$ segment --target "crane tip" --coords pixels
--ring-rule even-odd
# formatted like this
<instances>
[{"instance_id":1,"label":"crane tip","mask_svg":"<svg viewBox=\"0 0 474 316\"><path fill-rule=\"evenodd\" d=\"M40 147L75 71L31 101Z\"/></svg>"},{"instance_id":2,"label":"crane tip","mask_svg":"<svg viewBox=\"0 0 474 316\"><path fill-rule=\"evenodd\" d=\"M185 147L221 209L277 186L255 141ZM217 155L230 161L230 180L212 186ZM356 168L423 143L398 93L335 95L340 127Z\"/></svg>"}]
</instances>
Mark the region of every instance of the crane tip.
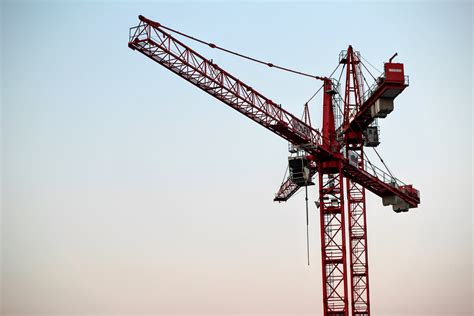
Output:
<instances>
[{"instance_id":1,"label":"crane tip","mask_svg":"<svg viewBox=\"0 0 474 316\"><path fill-rule=\"evenodd\" d=\"M141 21L155 27L160 27L161 25L161 24L155 21L149 19L142 15L139 15L138 17L140 21Z\"/></svg>"}]
</instances>

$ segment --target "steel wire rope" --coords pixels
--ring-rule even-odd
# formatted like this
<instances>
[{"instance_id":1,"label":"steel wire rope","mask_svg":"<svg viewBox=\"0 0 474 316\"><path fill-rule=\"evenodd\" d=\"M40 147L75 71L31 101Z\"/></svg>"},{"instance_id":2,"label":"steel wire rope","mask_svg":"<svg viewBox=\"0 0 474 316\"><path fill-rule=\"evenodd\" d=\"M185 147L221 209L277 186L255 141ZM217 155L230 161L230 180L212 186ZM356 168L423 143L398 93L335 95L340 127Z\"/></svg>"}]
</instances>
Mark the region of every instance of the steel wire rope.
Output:
<instances>
[{"instance_id":1,"label":"steel wire rope","mask_svg":"<svg viewBox=\"0 0 474 316\"><path fill-rule=\"evenodd\" d=\"M365 152L364 150L363 154L366 160L365 161L369 164L373 171L376 176L377 174L376 168L378 168L373 164L372 163Z\"/></svg>"},{"instance_id":2,"label":"steel wire rope","mask_svg":"<svg viewBox=\"0 0 474 316\"><path fill-rule=\"evenodd\" d=\"M305 102L306 104L310 102L311 102L311 101L320 91L324 86L324 83L308 100L308 101ZM335 73L338 68L339 68L340 64L338 64L338 65L328 77L329 78L331 78L334 73ZM342 72L341 73L342 75Z\"/></svg>"},{"instance_id":3,"label":"steel wire rope","mask_svg":"<svg viewBox=\"0 0 474 316\"><path fill-rule=\"evenodd\" d=\"M395 179L397 178L395 177L394 177L392 173L378 152L375 148L376 147L372 147L375 152L382 163L391 177ZM368 158L368 157L364 151L363 153L364 155L367 160L367 161L372 168L374 172L375 174L376 172L374 166L370 161ZM364 67L375 80L376 80L374 77L363 63L361 61L361 63ZM341 98L342 100L342 97L339 92L340 91L336 91ZM364 76L362 76L365 82L367 83L367 82ZM360 123L357 123L361 129L362 129ZM341 75L339 79L339 81L342 75L342 71L341 70ZM338 105L339 110L341 111L340 107ZM361 58L366 59L361 56ZM376 68L373 66L372 66L372 67Z\"/></svg>"},{"instance_id":4,"label":"steel wire rope","mask_svg":"<svg viewBox=\"0 0 474 316\"><path fill-rule=\"evenodd\" d=\"M274 68L300 75L313 78L319 80L323 80L325 77L318 76L299 71L260 60L256 58L245 55L232 50L221 47L213 43L205 41L187 34L163 25L155 21L153 24L155 28L162 28L192 40L208 46L239 57ZM320 91L324 87L324 83L309 99L306 103L309 103ZM338 65L329 76L329 78L336 72L340 65L339 63Z\"/></svg>"},{"instance_id":5,"label":"steel wire rope","mask_svg":"<svg viewBox=\"0 0 474 316\"><path fill-rule=\"evenodd\" d=\"M376 80L376 79L372 74L370 71L362 61L359 63L363 65L363 66L374 80L375 82ZM366 82L364 75L363 77L365 82L367 83L367 80Z\"/></svg>"},{"instance_id":6,"label":"steel wire rope","mask_svg":"<svg viewBox=\"0 0 474 316\"><path fill-rule=\"evenodd\" d=\"M310 246L309 241L310 243L309 236L309 220L308 201L308 187L306 182L305 191L305 195L306 213L306 233L307 251L307 261L308 267L310 264Z\"/></svg>"},{"instance_id":7,"label":"steel wire rope","mask_svg":"<svg viewBox=\"0 0 474 316\"><path fill-rule=\"evenodd\" d=\"M382 74L382 73L379 69L374 66L366 59L362 56L360 55L361 58L365 61L375 70L380 74Z\"/></svg>"},{"instance_id":8,"label":"steel wire rope","mask_svg":"<svg viewBox=\"0 0 474 316\"><path fill-rule=\"evenodd\" d=\"M381 157L378 152L375 148L376 147L372 147L375 152L382 163L385 167L392 178L395 178L388 167L385 163L383 159Z\"/></svg>"},{"instance_id":9,"label":"steel wire rope","mask_svg":"<svg viewBox=\"0 0 474 316\"><path fill-rule=\"evenodd\" d=\"M365 63L360 62L371 76L374 80L374 82L377 82L377 80L370 72L364 64ZM365 78L366 77L362 75L363 80L366 84L368 89L367 91L370 91L371 87ZM364 91L364 95L361 97L364 97L366 93Z\"/></svg>"},{"instance_id":10,"label":"steel wire rope","mask_svg":"<svg viewBox=\"0 0 474 316\"><path fill-rule=\"evenodd\" d=\"M208 46L215 49L220 50L227 53L258 63L265 65L269 67L274 68L285 71L304 76L320 80L324 79L324 77L314 75L300 71L285 67L281 66L252 57L219 46L213 43L204 41L200 39L184 33L155 22L157 23L156 27L165 29L171 32L175 33L192 40Z\"/></svg>"},{"instance_id":11,"label":"steel wire rope","mask_svg":"<svg viewBox=\"0 0 474 316\"><path fill-rule=\"evenodd\" d=\"M202 40L184 33L158 23L157 27L160 28L160 27L169 31L175 33L192 40L208 46L215 49L246 59L251 61L265 65L271 68L275 68L284 71L320 80L324 80L324 77L314 75L299 71L289 68L281 66L268 62L263 61L256 58L245 55L232 50L221 47L213 43ZM391 172L383 160L378 153L375 148L373 148L379 158L391 176L393 177ZM317 95L324 86L323 84L309 99L306 103L311 102L313 98ZM361 63L370 75L375 79L375 78L368 69L362 61ZM364 58L361 56L369 65L379 72L379 70ZM340 65L339 63L338 65L329 76L329 78L333 75ZM341 74L338 81L340 81L342 74L341 70ZM342 112L341 108L337 105L340 111ZM341 98L343 97L337 92Z\"/></svg>"},{"instance_id":12,"label":"steel wire rope","mask_svg":"<svg viewBox=\"0 0 474 316\"><path fill-rule=\"evenodd\" d=\"M296 74L312 78L319 80L324 80L325 77L319 76L314 75L299 71L260 60L256 58L245 55L232 50L221 47L213 43L208 42L184 33L163 25L157 22L152 23L152 25L157 28L162 28L192 40L208 46L239 57L258 63L265 65L269 67L278 69ZM323 84L313 95L306 103L310 102L324 86ZM339 66L339 64L334 70L329 77L331 77Z\"/></svg>"},{"instance_id":13,"label":"steel wire rope","mask_svg":"<svg viewBox=\"0 0 474 316\"><path fill-rule=\"evenodd\" d=\"M309 99L305 104L308 104L321 90L324 86L324 83ZM340 65L339 63L338 65L332 72L329 76L328 78L331 78L334 73L336 72ZM346 65L344 65L341 70L341 71L340 75L338 79L338 83L339 83L343 73L345 66ZM343 113L339 105L337 105L342 115ZM321 134L320 134L321 138L326 138ZM336 89L336 91L339 95L340 96L339 92Z\"/></svg>"},{"instance_id":14,"label":"steel wire rope","mask_svg":"<svg viewBox=\"0 0 474 316\"><path fill-rule=\"evenodd\" d=\"M286 168L282 182L282 184L285 182L286 176L289 170L289 166L287 164L287 168Z\"/></svg>"}]
</instances>

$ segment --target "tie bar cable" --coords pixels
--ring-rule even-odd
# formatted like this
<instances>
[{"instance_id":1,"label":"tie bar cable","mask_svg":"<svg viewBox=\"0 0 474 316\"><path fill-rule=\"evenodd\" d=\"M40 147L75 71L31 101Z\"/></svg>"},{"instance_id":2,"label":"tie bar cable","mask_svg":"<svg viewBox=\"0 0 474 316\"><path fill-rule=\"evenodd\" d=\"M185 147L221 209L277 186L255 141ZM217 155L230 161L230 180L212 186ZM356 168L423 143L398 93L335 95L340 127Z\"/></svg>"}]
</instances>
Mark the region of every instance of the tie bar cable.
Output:
<instances>
[{"instance_id":1,"label":"tie bar cable","mask_svg":"<svg viewBox=\"0 0 474 316\"><path fill-rule=\"evenodd\" d=\"M324 77L314 75L300 71L281 66L268 62L263 61L256 58L245 55L232 50L221 47L213 43L208 42L176 30L165 26L159 23L153 21L153 25L157 27L162 28L192 40L208 46L210 47L248 60L265 65L269 67L278 69L284 71L308 77L319 80L323 80Z\"/></svg>"}]
</instances>

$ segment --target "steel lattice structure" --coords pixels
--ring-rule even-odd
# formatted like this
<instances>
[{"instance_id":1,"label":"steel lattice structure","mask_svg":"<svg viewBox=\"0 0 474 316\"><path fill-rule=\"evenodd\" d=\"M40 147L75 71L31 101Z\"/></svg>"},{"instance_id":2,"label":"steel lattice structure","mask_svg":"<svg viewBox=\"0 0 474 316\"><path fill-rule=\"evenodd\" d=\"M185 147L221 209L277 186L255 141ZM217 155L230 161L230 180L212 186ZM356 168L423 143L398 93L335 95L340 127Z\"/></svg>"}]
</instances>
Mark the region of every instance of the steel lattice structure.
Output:
<instances>
[{"instance_id":1,"label":"steel lattice structure","mask_svg":"<svg viewBox=\"0 0 474 316\"><path fill-rule=\"evenodd\" d=\"M381 197L385 205L391 205L396 212L416 208L421 201L417 190L371 164L364 157L364 147L367 143L369 128L373 131L375 119L386 116L393 108L393 99L409 85L404 73L403 64L385 62L384 74L376 79L374 85L365 90L359 54L351 46L340 54L339 63L344 65L346 72L343 119L342 124L336 128L335 117L338 89L336 82L330 78L309 75L267 63L267 66L274 67L323 80L323 125L321 131L312 127L307 105L305 109L305 119L299 119L268 98L195 51L171 35L169 30L201 42L185 34L172 30L144 17L139 15L140 24L130 29L128 46L146 56L289 142L296 152L303 153L301 160L304 164L304 182L291 175L284 181L274 199L279 202L286 201L303 186L313 184L311 179L317 175L319 188L318 205L320 212L321 249L324 315L370 315L367 238L366 189ZM254 61L262 62L242 55L236 54ZM349 252L349 268L347 264L347 252ZM350 296L347 288L350 279ZM211 48L217 45L207 43ZM346 247L347 238L350 246ZM346 237L346 222L348 228Z\"/></svg>"},{"instance_id":2,"label":"steel lattice structure","mask_svg":"<svg viewBox=\"0 0 474 316\"><path fill-rule=\"evenodd\" d=\"M346 182L349 225L350 267L351 303L352 311L354 315L369 315L370 311L368 265L367 236L365 188L348 178ZM350 121L355 117L360 110L361 104L361 89L363 80L360 65L360 57L350 45L346 54L342 56L340 62L346 66L346 77L344 101L344 122L343 126L348 126ZM358 162L360 168L364 169L364 142L362 130L349 130L344 133L346 149L346 158L349 158L349 153L353 153L360 158Z\"/></svg>"}]
</instances>

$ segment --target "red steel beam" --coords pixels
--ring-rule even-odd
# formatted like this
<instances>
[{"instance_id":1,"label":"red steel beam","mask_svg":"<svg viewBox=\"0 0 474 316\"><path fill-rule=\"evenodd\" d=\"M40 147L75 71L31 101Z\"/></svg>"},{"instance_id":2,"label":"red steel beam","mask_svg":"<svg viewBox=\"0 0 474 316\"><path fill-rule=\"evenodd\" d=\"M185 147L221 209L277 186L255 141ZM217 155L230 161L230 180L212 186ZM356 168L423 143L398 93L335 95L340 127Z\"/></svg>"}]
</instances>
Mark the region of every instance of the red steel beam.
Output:
<instances>
[{"instance_id":1,"label":"red steel beam","mask_svg":"<svg viewBox=\"0 0 474 316\"><path fill-rule=\"evenodd\" d=\"M318 168L319 188L319 198L321 241L321 250L323 290L323 308L324 316L347 316L349 311L347 283L346 245L345 228L344 196L343 185L343 175L337 161L321 163ZM322 166L332 162L334 166L332 170Z\"/></svg>"},{"instance_id":2,"label":"red steel beam","mask_svg":"<svg viewBox=\"0 0 474 316\"><path fill-rule=\"evenodd\" d=\"M386 97L390 98L394 98L404 90L408 85L408 81L398 82L394 82L389 80L383 79L385 78L380 76L372 90L367 91L368 95L366 97L365 101L362 101L358 111L350 120L349 124L346 126L345 131L351 130L354 131L364 131L374 120L371 114L371 107L377 99Z\"/></svg>"},{"instance_id":3,"label":"red steel beam","mask_svg":"<svg viewBox=\"0 0 474 316\"><path fill-rule=\"evenodd\" d=\"M339 152L337 144L332 143L328 137L323 137L318 130L313 128L255 90L181 42L162 29L158 23L139 16L140 24L130 29L129 47L140 52L169 70L271 131L310 154L319 174L321 237L323 273L324 315L348 315L349 309L347 287L343 177L349 178L349 214L351 220L357 219L350 230L352 278L352 289L358 286L362 289L353 300L353 306L358 306L355 301L368 303L368 287L366 295L362 285L369 278L356 280L355 276L368 274L367 266L361 273L358 268L359 261L367 261L365 220L365 188L379 196L396 196L407 202L412 207L417 207L420 201L419 196L392 177L380 172L371 173L364 169L364 164L353 165ZM404 84L384 81L379 84L366 101L361 104L356 115L349 120L345 130L360 131L371 122L370 107L377 98L396 95L404 89ZM289 178L282 186L274 200L285 201L299 189ZM363 245L364 251L353 250L361 245L360 236L364 238ZM360 225L364 226L362 236L357 232ZM364 202L361 209L359 193L363 196ZM362 315L365 307L361 307Z\"/></svg>"},{"instance_id":4,"label":"red steel beam","mask_svg":"<svg viewBox=\"0 0 474 316\"><path fill-rule=\"evenodd\" d=\"M322 136L319 131L315 129L285 110L277 104L199 54L181 42L159 27L159 23L152 21L140 16L140 24L130 29L130 34L128 46L132 49L136 50L239 112L293 144L300 147L313 155L316 162L331 159L340 159L342 163L342 170L343 174L379 196L395 195L406 201L412 207L416 207L420 199L410 195L395 185L391 184L389 178L381 179L365 171L353 166L341 155L330 151L322 146Z\"/></svg>"},{"instance_id":5,"label":"red steel beam","mask_svg":"<svg viewBox=\"0 0 474 316\"><path fill-rule=\"evenodd\" d=\"M295 145L313 144L319 145L321 137L319 131L315 129L285 110L280 106L251 87L221 68L216 64L205 58L159 27L158 23L140 16L140 25L131 29L131 36L129 40L129 47L140 52L214 97Z\"/></svg>"},{"instance_id":6,"label":"red steel beam","mask_svg":"<svg viewBox=\"0 0 474 316\"><path fill-rule=\"evenodd\" d=\"M351 312L352 316L370 315L370 292L368 270L368 253L367 240L366 207L365 190L363 186L346 177L347 202L348 214L349 250L351 298ZM344 126L350 125L350 117L353 112L357 119L361 109L361 86L363 78L361 74L359 54L353 51L352 46L349 46L345 60L346 68L346 80L344 102ZM361 130L353 130L345 136L346 146L346 156L356 153L360 160L356 162L358 169L364 169L363 140Z\"/></svg>"}]
</instances>

